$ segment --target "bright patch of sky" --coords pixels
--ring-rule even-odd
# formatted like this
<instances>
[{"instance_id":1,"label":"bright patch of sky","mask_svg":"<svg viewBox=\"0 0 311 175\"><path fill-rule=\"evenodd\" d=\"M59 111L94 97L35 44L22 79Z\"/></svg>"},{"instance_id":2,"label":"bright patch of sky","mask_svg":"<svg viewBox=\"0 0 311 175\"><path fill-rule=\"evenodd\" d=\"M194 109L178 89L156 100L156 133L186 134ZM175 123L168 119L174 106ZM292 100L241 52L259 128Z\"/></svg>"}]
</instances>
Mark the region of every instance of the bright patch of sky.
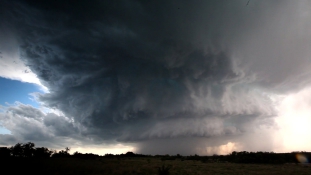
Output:
<instances>
[{"instance_id":1,"label":"bright patch of sky","mask_svg":"<svg viewBox=\"0 0 311 175\"><path fill-rule=\"evenodd\" d=\"M311 132L310 128L311 122L311 88L309 87L298 92L287 95L283 99L277 107L278 113L279 113L276 121L279 126L279 136L282 140L284 148L280 148L282 152L299 151L309 151L311 144Z\"/></svg>"},{"instance_id":2,"label":"bright patch of sky","mask_svg":"<svg viewBox=\"0 0 311 175\"><path fill-rule=\"evenodd\" d=\"M0 134L11 134L11 131L10 131L5 128L0 126Z\"/></svg>"},{"instance_id":3,"label":"bright patch of sky","mask_svg":"<svg viewBox=\"0 0 311 175\"><path fill-rule=\"evenodd\" d=\"M17 80L13 80L5 78L0 77L0 105L4 106L8 106L13 105L16 103L21 103L30 105L38 109L39 105L39 104L35 99L33 95L35 93L43 93L42 87L36 84L23 82ZM5 128L0 125L0 134L10 134L11 132Z\"/></svg>"},{"instance_id":4,"label":"bright patch of sky","mask_svg":"<svg viewBox=\"0 0 311 175\"><path fill-rule=\"evenodd\" d=\"M39 105L35 100L32 94L33 93L43 92L39 86L35 84L29 83L25 83L20 81L3 78L0 77L0 105L6 106L12 104L13 104L18 101L20 103L32 105L32 106L37 108L40 106Z\"/></svg>"}]
</instances>

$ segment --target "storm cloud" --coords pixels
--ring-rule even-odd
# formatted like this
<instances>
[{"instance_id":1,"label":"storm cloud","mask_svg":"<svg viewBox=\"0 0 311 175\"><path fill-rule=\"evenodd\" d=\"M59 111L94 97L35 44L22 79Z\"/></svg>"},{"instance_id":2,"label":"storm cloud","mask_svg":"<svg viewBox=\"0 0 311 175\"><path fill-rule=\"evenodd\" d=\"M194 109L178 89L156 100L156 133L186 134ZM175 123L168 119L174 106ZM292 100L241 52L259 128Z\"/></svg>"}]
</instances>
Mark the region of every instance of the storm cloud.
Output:
<instances>
[{"instance_id":1,"label":"storm cloud","mask_svg":"<svg viewBox=\"0 0 311 175\"><path fill-rule=\"evenodd\" d=\"M204 148L211 146L217 146L233 142L244 144L244 149L249 149L257 143L253 139L258 128L266 128L264 138L272 140L266 130L277 127L273 119L276 116L274 94L280 95L294 91L311 82L305 78L311 74L306 65L310 64L310 34L307 34L310 23L300 22L311 16L304 4L310 5L308 1L252 1L246 6L246 1L123 1L32 1L3 1L1 5L1 21L5 21L6 30L10 29L18 42L20 57L38 77L43 85L49 89L49 93L39 95L38 100L47 107L62 111L66 117L60 117L53 114L45 114L32 110L32 118L16 119L15 123L28 121L34 124L40 121L36 126L44 133L31 130L38 134L26 133L25 140L29 137L50 138L50 133L71 138L80 139L85 137L92 138L99 143L136 143L138 153L160 153L209 154ZM10 116L20 116L23 110L31 112L29 107L23 105L9 110ZM268 150L274 149L272 144L257 148ZM13 135L26 132L12 129ZM12 125L3 123L6 127Z\"/></svg>"}]
</instances>

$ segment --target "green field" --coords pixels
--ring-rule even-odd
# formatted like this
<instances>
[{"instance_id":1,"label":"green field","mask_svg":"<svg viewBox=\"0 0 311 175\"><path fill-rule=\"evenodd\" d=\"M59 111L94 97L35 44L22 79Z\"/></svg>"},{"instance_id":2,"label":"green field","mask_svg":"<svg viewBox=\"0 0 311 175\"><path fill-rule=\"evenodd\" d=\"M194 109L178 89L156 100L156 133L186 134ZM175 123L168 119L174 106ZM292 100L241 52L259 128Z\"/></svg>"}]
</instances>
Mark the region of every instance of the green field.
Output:
<instances>
[{"instance_id":1,"label":"green field","mask_svg":"<svg viewBox=\"0 0 311 175\"><path fill-rule=\"evenodd\" d=\"M246 164L224 163L218 163L214 162L204 163L200 161L190 160L183 160L179 159L173 160L162 160L159 158L152 157L140 158L139 157L133 158L110 158L101 157L94 159L62 158L37 159L17 158L1 160L1 168L2 172L9 172L5 174L34 174L57 175L67 174L70 175L156 175L161 174L165 175L164 171L159 172L159 168L169 168L169 175L222 175L226 174L235 175L247 175L251 174L258 175L307 175L311 174L311 166L304 164L279 164L275 165L267 164Z\"/></svg>"}]
</instances>

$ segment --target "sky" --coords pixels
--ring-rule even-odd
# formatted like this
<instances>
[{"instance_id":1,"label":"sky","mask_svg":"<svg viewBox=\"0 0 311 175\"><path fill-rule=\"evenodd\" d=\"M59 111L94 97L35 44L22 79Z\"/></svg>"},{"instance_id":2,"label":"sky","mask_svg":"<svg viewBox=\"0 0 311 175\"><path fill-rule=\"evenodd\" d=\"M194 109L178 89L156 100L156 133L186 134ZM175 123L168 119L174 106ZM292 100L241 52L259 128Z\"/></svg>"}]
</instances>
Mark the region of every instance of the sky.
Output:
<instances>
[{"instance_id":1,"label":"sky","mask_svg":"<svg viewBox=\"0 0 311 175\"><path fill-rule=\"evenodd\" d=\"M55 149L70 147L72 151L91 152L99 154L112 153L117 154L129 151L145 154L167 154L198 155L228 154L233 151L268 151L278 152L311 151L311 32L311 1L305 0L294 1L290 0L236 0L184 1L170 0L160 1L122 0L118 1L50 0L1 0L0 8L0 145L7 146L31 141L37 145Z\"/></svg>"},{"instance_id":2,"label":"sky","mask_svg":"<svg viewBox=\"0 0 311 175\"><path fill-rule=\"evenodd\" d=\"M0 104L5 106L8 102L8 105L13 104L17 101L24 104L28 104L33 106L34 107L38 107L37 101L36 101L34 95L33 97L32 93L39 92L41 91L37 85L31 83L27 83L21 82L17 80L13 80L1 77L0 80L0 93L1 99Z\"/></svg>"}]
</instances>

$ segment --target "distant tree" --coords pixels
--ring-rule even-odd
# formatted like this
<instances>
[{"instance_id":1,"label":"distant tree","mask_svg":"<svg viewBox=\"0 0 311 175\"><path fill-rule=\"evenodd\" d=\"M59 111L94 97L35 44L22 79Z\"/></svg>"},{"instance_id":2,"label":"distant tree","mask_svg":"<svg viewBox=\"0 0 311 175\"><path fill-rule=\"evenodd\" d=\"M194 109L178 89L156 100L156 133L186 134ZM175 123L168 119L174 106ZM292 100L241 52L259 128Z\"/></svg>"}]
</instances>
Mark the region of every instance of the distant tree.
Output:
<instances>
[{"instance_id":1,"label":"distant tree","mask_svg":"<svg viewBox=\"0 0 311 175\"><path fill-rule=\"evenodd\" d=\"M80 155L83 154L77 151L72 154L74 155Z\"/></svg>"},{"instance_id":2,"label":"distant tree","mask_svg":"<svg viewBox=\"0 0 311 175\"><path fill-rule=\"evenodd\" d=\"M25 144L22 144L22 146L24 157L33 157L33 156L35 149L35 144L31 142L29 142Z\"/></svg>"},{"instance_id":3,"label":"distant tree","mask_svg":"<svg viewBox=\"0 0 311 175\"><path fill-rule=\"evenodd\" d=\"M35 148L34 153L34 157L39 158L47 158L51 157L51 156L53 152L54 151L49 150L48 148L42 147L40 148Z\"/></svg>"},{"instance_id":4,"label":"distant tree","mask_svg":"<svg viewBox=\"0 0 311 175\"><path fill-rule=\"evenodd\" d=\"M24 144L22 143L17 143L16 145L11 147L10 149L13 157L33 157L34 152L35 148L35 144L31 142L29 142Z\"/></svg>"},{"instance_id":5,"label":"distant tree","mask_svg":"<svg viewBox=\"0 0 311 175\"><path fill-rule=\"evenodd\" d=\"M237 154L237 153L238 152L234 151L229 155L234 156L238 155Z\"/></svg>"},{"instance_id":6,"label":"distant tree","mask_svg":"<svg viewBox=\"0 0 311 175\"><path fill-rule=\"evenodd\" d=\"M66 147L65 150L62 150L58 152L56 152L51 156L54 157L70 157L69 150L70 152L70 148Z\"/></svg>"},{"instance_id":7,"label":"distant tree","mask_svg":"<svg viewBox=\"0 0 311 175\"><path fill-rule=\"evenodd\" d=\"M11 147L10 149L13 157L23 157L24 153L23 155L23 148L22 143L17 143L16 145Z\"/></svg>"},{"instance_id":8,"label":"distant tree","mask_svg":"<svg viewBox=\"0 0 311 175\"><path fill-rule=\"evenodd\" d=\"M125 156L130 157L134 157L135 155L135 153L131 152L127 152L125 155Z\"/></svg>"},{"instance_id":9,"label":"distant tree","mask_svg":"<svg viewBox=\"0 0 311 175\"><path fill-rule=\"evenodd\" d=\"M86 153L84 154L77 151L72 155L72 157L84 159L94 159L98 157L99 157L99 155L90 153Z\"/></svg>"}]
</instances>

